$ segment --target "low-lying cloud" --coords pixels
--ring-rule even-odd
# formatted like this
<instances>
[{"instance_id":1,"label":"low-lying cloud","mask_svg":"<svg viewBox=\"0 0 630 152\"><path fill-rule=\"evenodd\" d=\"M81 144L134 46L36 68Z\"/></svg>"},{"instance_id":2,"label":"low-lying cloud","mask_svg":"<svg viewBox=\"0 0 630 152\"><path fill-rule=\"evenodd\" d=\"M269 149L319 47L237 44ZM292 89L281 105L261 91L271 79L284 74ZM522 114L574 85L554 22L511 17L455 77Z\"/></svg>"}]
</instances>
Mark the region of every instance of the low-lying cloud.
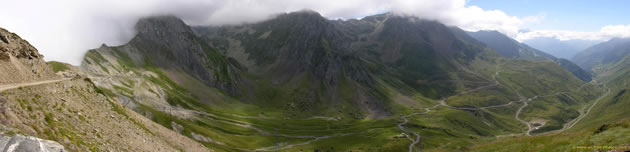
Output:
<instances>
[{"instance_id":1,"label":"low-lying cloud","mask_svg":"<svg viewBox=\"0 0 630 152\"><path fill-rule=\"evenodd\" d=\"M559 40L586 40L605 41L616 37L621 38L625 38L630 37L630 25L610 25L602 27L599 31L595 32L578 32L574 31L552 30L537 30L520 33L517 35L516 39L520 41L542 37L555 38Z\"/></svg>"},{"instance_id":2,"label":"low-lying cloud","mask_svg":"<svg viewBox=\"0 0 630 152\"><path fill-rule=\"evenodd\" d=\"M481 30L497 30L515 38L519 36L519 28L526 24L536 23L544 19L544 15L537 15L526 17L511 16L499 10L485 10L476 6L468 6L465 0L348 0L341 1L337 0L193 0L99 0L92 1L78 0L59 0L53 1L39 0L4 1L0 7L0 26L18 34L29 41L45 55L47 60L56 60L70 63L75 65L79 64L85 52L89 49L98 47L103 43L110 45L119 45L125 43L134 36L133 26L138 19L145 16L171 14L182 18L187 24L196 25L217 25L250 23L257 22L270 18L275 14L308 9L317 11L327 18L340 19L360 18L365 16L387 12L393 12L399 14L416 16L424 19L437 20L446 24L472 31Z\"/></svg>"}]
</instances>

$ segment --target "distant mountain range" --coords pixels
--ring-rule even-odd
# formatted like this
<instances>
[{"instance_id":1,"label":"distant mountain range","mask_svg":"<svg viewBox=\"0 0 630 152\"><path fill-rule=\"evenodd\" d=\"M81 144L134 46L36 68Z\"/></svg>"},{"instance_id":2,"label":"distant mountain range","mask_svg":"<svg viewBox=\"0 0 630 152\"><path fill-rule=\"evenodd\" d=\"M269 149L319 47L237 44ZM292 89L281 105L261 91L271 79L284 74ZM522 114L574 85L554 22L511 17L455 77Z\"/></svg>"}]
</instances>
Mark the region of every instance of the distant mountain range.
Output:
<instances>
[{"instance_id":1,"label":"distant mountain range","mask_svg":"<svg viewBox=\"0 0 630 152\"><path fill-rule=\"evenodd\" d=\"M584 50L571 59L584 69L596 71L604 65L613 64L618 62L630 53L630 38L614 38L610 40L596 45L595 45Z\"/></svg>"},{"instance_id":2,"label":"distant mountain range","mask_svg":"<svg viewBox=\"0 0 630 152\"><path fill-rule=\"evenodd\" d=\"M557 58L552 55L528 46L528 45L521 43L497 31L479 31L477 32L468 32L471 36L486 44L500 54L507 57L521 59L537 61L551 61L555 62L563 67L569 71L574 75L584 81L588 82L592 80L592 75L578 66L574 63L569 60L561 58Z\"/></svg>"},{"instance_id":3,"label":"distant mountain range","mask_svg":"<svg viewBox=\"0 0 630 152\"><path fill-rule=\"evenodd\" d=\"M596 44L601 43L601 41L591 40L559 40L555 38L547 37L539 37L536 38L525 40L522 43L526 44L532 47L550 54L558 58L571 59L578 53L587 48Z\"/></svg>"}]
</instances>

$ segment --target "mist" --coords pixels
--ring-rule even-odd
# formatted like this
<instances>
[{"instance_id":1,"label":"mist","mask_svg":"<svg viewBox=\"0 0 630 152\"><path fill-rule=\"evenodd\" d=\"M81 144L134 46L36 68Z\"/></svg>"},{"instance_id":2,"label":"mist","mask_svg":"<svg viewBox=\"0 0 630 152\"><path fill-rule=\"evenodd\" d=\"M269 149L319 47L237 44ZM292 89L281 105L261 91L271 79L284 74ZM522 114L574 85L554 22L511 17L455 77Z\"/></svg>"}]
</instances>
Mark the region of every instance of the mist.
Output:
<instances>
[{"instance_id":1,"label":"mist","mask_svg":"<svg viewBox=\"0 0 630 152\"><path fill-rule=\"evenodd\" d=\"M120 45L129 41L135 34L133 27L139 18L158 15L174 15L181 18L189 25L217 25L255 23L268 19L279 13L291 12L306 9L314 10L331 19L343 19L360 18L370 15L391 12L402 15L410 15L419 17L424 19L437 20L448 25L455 26L471 31L482 30L496 30L513 37L517 36L522 25L536 23L545 18L543 14L524 17L511 16L499 10L485 10L476 6L466 6L466 0L444 0L440 1L426 0L349 0L345 1L331 0L306 0L302 1L286 0L135 0L109 0L105 1L65 0L51 1L39 0L4 1L0 8L0 27L16 33L36 47L45 57L45 59L65 62L75 65L79 65L85 52L104 44L111 46Z\"/></svg>"}]
</instances>

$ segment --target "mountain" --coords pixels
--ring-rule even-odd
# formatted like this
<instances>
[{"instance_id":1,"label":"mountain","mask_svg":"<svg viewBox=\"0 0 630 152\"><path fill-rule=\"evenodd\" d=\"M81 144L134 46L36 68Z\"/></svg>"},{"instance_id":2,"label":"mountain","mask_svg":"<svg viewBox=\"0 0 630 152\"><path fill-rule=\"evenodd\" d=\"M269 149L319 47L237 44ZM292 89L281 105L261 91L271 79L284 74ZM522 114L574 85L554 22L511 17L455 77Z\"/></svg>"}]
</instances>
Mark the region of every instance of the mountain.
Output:
<instances>
[{"instance_id":1,"label":"mountain","mask_svg":"<svg viewBox=\"0 0 630 152\"><path fill-rule=\"evenodd\" d=\"M0 96L0 149L7 151L176 151L180 150L191 151L209 151L206 148L192 140L163 127L125 108L120 104L105 96L105 92L96 87L92 81L83 75L77 75L81 71L76 72L72 75L63 75L63 71L70 73L70 69L78 69L62 63L52 62L49 66L36 49L16 34L0 28ZM60 76L54 73L59 72Z\"/></svg>"},{"instance_id":2,"label":"mountain","mask_svg":"<svg viewBox=\"0 0 630 152\"><path fill-rule=\"evenodd\" d=\"M500 54L507 57L514 58L534 60L545 60L550 59L555 57L541 51L532 48L524 44L520 43L497 31L479 31L475 32L467 32L470 36L488 45L488 46L496 51Z\"/></svg>"},{"instance_id":3,"label":"mountain","mask_svg":"<svg viewBox=\"0 0 630 152\"><path fill-rule=\"evenodd\" d=\"M585 69L596 71L600 70L603 66L616 63L622 59L630 53L630 38L614 38L610 40L596 45L595 45L584 50L577 54L572 60L576 63L581 67Z\"/></svg>"},{"instance_id":4,"label":"mountain","mask_svg":"<svg viewBox=\"0 0 630 152\"><path fill-rule=\"evenodd\" d=\"M480 31L476 32L468 32L471 36L486 44L500 54L507 57L521 59L539 61L550 60L555 62L569 71L575 76L579 78L584 81L588 82L592 80L592 75L578 66L574 63L569 60L561 58L557 58L551 55L541 51L533 48L525 44L519 42L497 31Z\"/></svg>"},{"instance_id":5,"label":"mountain","mask_svg":"<svg viewBox=\"0 0 630 152\"><path fill-rule=\"evenodd\" d=\"M357 82L361 85L371 85L376 81L375 74L386 74L384 70L404 70L401 68L416 68L408 70L418 70L400 77L415 76L413 79L403 80L413 85L417 89L424 89L427 95L431 92L443 92L447 94L454 91L451 84L445 84L432 86L416 84L416 80L428 81L434 75L443 73L444 68L456 68L451 62L455 59L472 58L476 51L472 50L443 49L456 37L451 34L441 34L449 30L438 22L420 21L416 23L408 22L406 18L396 17L387 18L386 15L370 17L364 20L354 20L344 23L329 21L315 12L304 12L281 15L274 19L257 24L231 27L201 27L195 28L206 41L222 50L227 50L226 54L245 64L252 73L257 74L261 71L274 71L274 73L264 73L259 75L271 79L275 83L280 84L291 81L298 81L296 76L302 74L309 74L317 81L324 81L330 85L337 85L339 80L346 79ZM429 49L442 49L439 51L431 51L412 54L406 50L420 48L425 47ZM444 44L432 46L426 44L439 41L444 40ZM415 63L409 61L413 56L423 60ZM235 53L240 51L249 56L242 57ZM371 69L362 65L370 65L370 64L378 66ZM378 67L380 63L388 64L388 67ZM376 25L383 25L382 29L377 29ZM435 63L437 64L423 64L419 62ZM242 50L230 50L230 48L237 49L242 47ZM463 45L455 41L453 45ZM437 31L429 31L425 29L434 29ZM392 68L390 69L373 69L375 68ZM333 73L339 73L344 75L337 75ZM436 94L431 96L440 96Z\"/></svg>"},{"instance_id":6,"label":"mountain","mask_svg":"<svg viewBox=\"0 0 630 152\"><path fill-rule=\"evenodd\" d=\"M555 38L547 37L537 37L539 38L528 39L523 41L522 43L526 44L532 47L550 54L556 57L561 58L570 59L572 58L581 51L591 46L601 43L601 41L589 40L559 40Z\"/></svg>"},{"instance_id":7,"label":"mountain","mask_svg":"<svg viewBox=\"0 0 630 152\"><path fill-rule=\"evenodd\" d=\"M555 62L534 60L520 60L504 57L456 27L448 27L438 22L388 13L348 20L328 20L312 10L280 14L269 20L251 24L216 26L188 26L180 19L170 16L149 17L140 20L136 25L137 35L128 43L118 46L104 46L88 51L81 65L82 69L107 98L128 108L159 124L193 140L214 151L366 151L406 151L410 149L445 149L461 151L476 142L493 140L498 136L509 134L532 135L558 130L581 115L580 109L600 94L602 89L579 79ZM443 141L450 141L454 144L444 145Z\"/></svg>"}]
</instances>

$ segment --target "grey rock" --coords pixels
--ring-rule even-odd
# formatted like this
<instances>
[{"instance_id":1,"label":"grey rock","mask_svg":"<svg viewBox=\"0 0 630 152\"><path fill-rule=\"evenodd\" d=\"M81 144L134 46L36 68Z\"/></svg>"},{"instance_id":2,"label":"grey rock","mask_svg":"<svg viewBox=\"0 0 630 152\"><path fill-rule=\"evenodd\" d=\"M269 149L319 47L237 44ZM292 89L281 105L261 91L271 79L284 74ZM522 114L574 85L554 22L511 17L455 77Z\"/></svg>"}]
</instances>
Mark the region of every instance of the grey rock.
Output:
<instances>
[{"instance_id":1,"label":"grey rock","mask_svg":"<svg viewBox=\"0 0 630 152\"><path fill-rule=\"evenodd\" d=\"M1 33L0 34L0 40L5 43L9 43L8 38L7 40L6 36Z\"/></svg>"},{"instance_id":2,"label":"grey rock","mask_svg":"<svg viewBox=\"0 0 630 152\"><path fill-rule=\"evenodd\" d=\"M3 152L66 152L65 148L57 142L51 141L29 136L19 135L21 134L17 134L11 137L5 136L0 136L0 149Z\"/></svg>"}]
</instances>

